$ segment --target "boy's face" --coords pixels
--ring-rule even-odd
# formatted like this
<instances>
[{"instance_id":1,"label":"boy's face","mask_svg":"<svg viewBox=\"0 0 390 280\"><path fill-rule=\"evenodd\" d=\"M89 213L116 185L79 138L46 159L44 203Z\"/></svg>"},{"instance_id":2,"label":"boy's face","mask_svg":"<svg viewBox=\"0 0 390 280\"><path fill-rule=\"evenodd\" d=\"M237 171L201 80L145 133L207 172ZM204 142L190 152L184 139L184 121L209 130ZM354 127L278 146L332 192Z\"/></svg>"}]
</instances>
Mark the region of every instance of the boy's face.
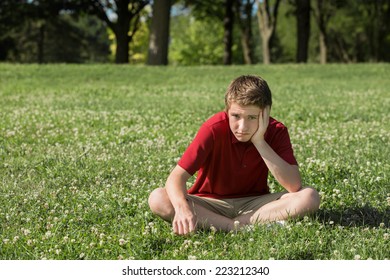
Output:
<instances>
[{"instance_id":1,"label":"boy's face","mask_svg":"<svg viewBox=\"0 0 390 280\"><path fill-rule=\"evenodd\" d=\"M232 132L239 142L246 142L250 140L255 132L257 131L259 123L259 115L262 110L258 106L252 105L243 106L236 103L232 102L229 109L228 108L229 125Z\"/></svg>"}]
</instances>

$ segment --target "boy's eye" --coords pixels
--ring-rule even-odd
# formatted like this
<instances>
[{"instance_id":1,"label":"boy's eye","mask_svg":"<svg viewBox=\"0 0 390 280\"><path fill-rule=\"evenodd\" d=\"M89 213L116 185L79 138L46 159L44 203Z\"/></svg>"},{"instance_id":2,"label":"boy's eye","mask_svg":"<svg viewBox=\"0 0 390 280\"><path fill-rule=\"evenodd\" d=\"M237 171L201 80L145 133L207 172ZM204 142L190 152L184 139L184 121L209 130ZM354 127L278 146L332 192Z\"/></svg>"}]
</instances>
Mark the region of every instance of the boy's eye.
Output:
<instances>
[{"instance_id":1,"label":"boy's eye","mask_svg":"<svg viewBox=\"0 0 390 280\"><path fill-rule=\"evenodd\" d=\"M257 116L249 116L249 119L252 120L256 120L257 118Z\"/></svg>"}]
</instances>

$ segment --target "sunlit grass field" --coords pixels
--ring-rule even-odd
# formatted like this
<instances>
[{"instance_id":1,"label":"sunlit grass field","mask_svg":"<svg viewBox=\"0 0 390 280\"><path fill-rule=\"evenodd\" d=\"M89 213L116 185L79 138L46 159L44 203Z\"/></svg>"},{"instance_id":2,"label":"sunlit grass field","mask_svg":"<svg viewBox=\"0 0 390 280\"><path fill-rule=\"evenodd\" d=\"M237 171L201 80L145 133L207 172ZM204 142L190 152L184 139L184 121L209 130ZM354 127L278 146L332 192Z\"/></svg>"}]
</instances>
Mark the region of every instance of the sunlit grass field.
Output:
<instances>
[{"instance_id":1,"label":"sunlit grass field","mask_svg":"<svg viewBox=\"0 0 390 280\"><path fill-rule=\"evenodd\" d=\"M390 64L336 65L295 65L211 67L156 67L103 65L18 65L0 64L0 259L269 259L390 259L389 225L390 211L390 148ZM319 213L293 221L288 221L285 227L256 226L229 233L201 231L189 236L174 236L169 224L159 219L148 210L147 197L151 190L164 185L166 178L203 122L214 113L223 109L224 93L229 81L242 74L258 74L267 80L273 93L272 116L281 121L288 127L304 184L317 188L323 198ZM269 183L273 191L282 189L271 177Z\"/></svg>"}]
</instances>

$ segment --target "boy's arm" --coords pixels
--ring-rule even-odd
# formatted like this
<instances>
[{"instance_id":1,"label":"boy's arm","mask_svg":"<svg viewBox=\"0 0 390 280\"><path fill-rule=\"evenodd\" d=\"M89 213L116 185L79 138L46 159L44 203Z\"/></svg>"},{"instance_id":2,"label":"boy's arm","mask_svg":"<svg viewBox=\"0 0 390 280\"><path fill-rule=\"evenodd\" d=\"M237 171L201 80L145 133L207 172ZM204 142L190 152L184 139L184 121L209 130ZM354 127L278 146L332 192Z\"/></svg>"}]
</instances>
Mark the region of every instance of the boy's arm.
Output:
<instances>
[{"instance_id":1,"label":"boy's arm","mask_svg":"<svg viewBox=\"0 0 390 280\"><path fill-rule=\"evenodd\" d=\"M178 165L172 170L169 176L166 183L166 191L175 211L175 215L172 222L173 230L176 234L187 234L195 230L196 224L196 218L186 199L187 194L186 183L191 176L188 172Z\"/></svg>"},{"instance_id":2,"label":"boy's arm","mask_svg":"<svg viewBox=\"0 0 390 280\"><path fill-rule=\"evenodd\" d=\"M301 190L301 179L299 169L297 165L292 165L287 162L280 157L269 145L264 139L264 135L267 129L269 121L270 108L266 107L259 115L259 125L258 129L252 137L251 141L253 143L263 159L271 173L276 179L287 191L291 192L295 192Z\"/></svg>"}]
</instances>

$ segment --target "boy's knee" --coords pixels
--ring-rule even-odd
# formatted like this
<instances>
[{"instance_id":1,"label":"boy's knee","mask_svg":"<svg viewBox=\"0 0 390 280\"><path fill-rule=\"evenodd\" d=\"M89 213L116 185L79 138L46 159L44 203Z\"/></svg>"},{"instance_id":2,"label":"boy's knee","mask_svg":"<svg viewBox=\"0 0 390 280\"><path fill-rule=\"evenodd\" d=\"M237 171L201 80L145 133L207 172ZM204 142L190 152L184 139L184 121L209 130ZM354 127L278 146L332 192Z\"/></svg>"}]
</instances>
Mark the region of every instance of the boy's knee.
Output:
<instances>
[{"instance_id":1,"label":"boy's knee","mask_svg":"<svg viewBox=\"0 0 390 280\"><path fill-rule=\"evenodd\" d=\"M310 210L315 211L319 209L320 203L320 196L318 192L318 191L311 187L307 187L301 190L303 197L304 202Z\"/></svg>"},{"instance_id":2,"label":"boy's knee","mask_svg":"<svg viewBox=\"0 0 390 280\"><path fill-rule=\"evenodd\" d=\"M148 203L150 208L153 213L165 219L173 214L171 213L172 207L165 189L163 188L157 188L151 192L148 199Z\"/></svg>"},{"instance_id":3,"label":"boy's knee","mask_svg":"<svg viewBox=\"0 0 390 280\"><path fill-rule=\"evenodd\" d=\"M148 201L149 206L154 213L153 209L154 209L160 204L163 199L163 198L166 194L166 193L165 189L161 188L157 188L152 191L149 196Z\"/></svg>"}]
</instances>

